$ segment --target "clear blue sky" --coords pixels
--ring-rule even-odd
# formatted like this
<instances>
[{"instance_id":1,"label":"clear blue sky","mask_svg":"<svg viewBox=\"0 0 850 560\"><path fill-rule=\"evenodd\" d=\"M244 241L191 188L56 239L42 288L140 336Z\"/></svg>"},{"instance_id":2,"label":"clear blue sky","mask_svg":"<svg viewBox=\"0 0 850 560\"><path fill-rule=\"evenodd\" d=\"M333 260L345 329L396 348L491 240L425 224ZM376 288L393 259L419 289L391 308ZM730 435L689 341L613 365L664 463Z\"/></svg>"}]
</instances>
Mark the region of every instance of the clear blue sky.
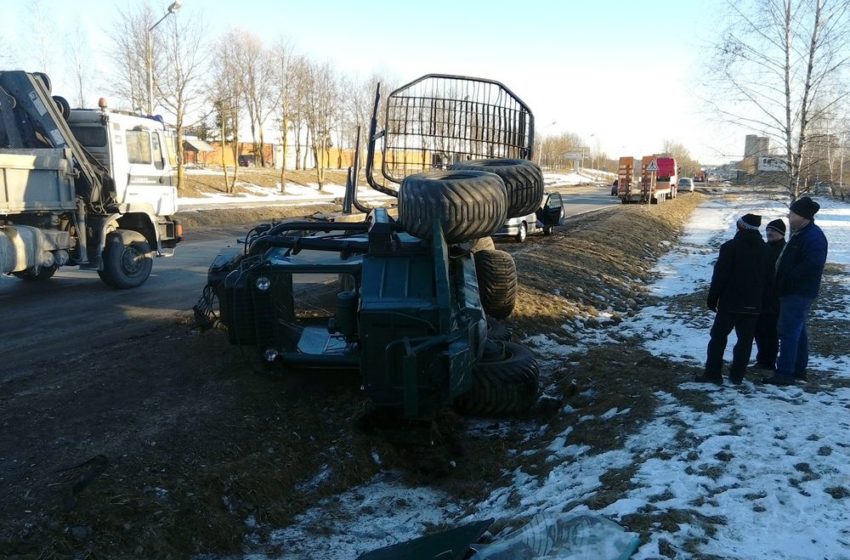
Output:
<instances>
[{"instance_id":1,"label":"clear blue sky","mask_svg":"<svg viewBox=\"0 0 850 560\"><path fill-rule=\"evenodd\" d=\"M719 13L725 10L723 0L651 0L640 2L601 0L585 2L546 0L492 0L407 2L384 0L336 1L299 0L234 2L230 0L185 0L176 17L203 17L211 39L235 26L249 30L270 45L280 37L287 37L299 51L319 61L331 60L344 73L364 77L376 71L402 83L429 72L455 73L501 80L529 104L536 115L538 131L546 135L566 131L579 134L589 146L603 149L611 156L645 154L660 151L665 138L681 142L703 161L720 162L741 155L746 131L713 125L699 97L707 95L709 86L701 77L707 46L714 38ZM116 16L117 6L127 6L127 1L93 0L40 0L60 44L79 25L85 30L99 67L106 68L104 29ZM0 29L0 41L13 47L1 62L29 68L33 63L27 24ZM31 4L17 0L0 0L0 8L21 22L30 18ZM59 88L62 83L62 46L55 46L56 55L50 63ZM169 1L151 3L164 13Z\"/></svg>"}]
</instances>

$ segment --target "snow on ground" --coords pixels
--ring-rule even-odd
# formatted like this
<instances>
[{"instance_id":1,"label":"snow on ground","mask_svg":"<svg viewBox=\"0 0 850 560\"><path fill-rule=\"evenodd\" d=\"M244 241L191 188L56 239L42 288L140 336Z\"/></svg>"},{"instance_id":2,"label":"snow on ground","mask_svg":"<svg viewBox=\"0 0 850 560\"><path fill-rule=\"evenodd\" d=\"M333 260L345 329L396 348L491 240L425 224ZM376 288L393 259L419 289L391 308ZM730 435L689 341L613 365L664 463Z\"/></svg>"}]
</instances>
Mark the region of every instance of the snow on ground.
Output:
<instances>
[{"instance_id":1,"label":"snow on ground","mask_svg":"<svg viewBox=\"0 0 850 560\"><path fill-rule=\"evenodd\" d=\"M823 384L818 392L754 385L747 380L739 390L685 382L679 388L703 393L706 402L719 406L696 408L663 391L656 394L660 404L653 419L625 442L624 448L588 456L586 448L569 444L569 435L581 425L571 426L548 443L549 461L557 463L543 481L518 469L510 474L511 485L497 489L474 509L479 513L470 517L462 514L464 504L452 503L446 495L432 489L403 487L396 472L382 472L371 483L326 500L303 514L289 527L272 532L271 541L284 547L286 559L325 560L356 557L360 553L421 535L429 525L442 522L459 524L479 518L509 519L547 512L580 513L586 506L563 512L566 502L585 501L601 488L600 475L612 469L633 466L632 487L617 501L597 512L617 521L627 515L645 512L649 504L657 512L687 511L708 523L656 523L651 538L632 557L636 559L661 558L662 546L682 559L694 557L694 542L699 553L728 559L850 559L850 406L850 389ZM658 262L659 279L652 287L653 293L669 295L689 294L706 287L718 246L733 235L735 219L746 212L762 213L765 223L788 212L781 201L742 196L737 199L712 199L697 209L687 227L681 244ZM654 331L658 334L646 343L653 352L675 361L702 364L711 317L700 309L692 315L663 302L616 327L637 332ZM850 270L850 205L824 200L816 221L823 227L830 244L829 261ZM849 357L812 356L812 376L850 378ZM572 350L544 338L535 341L537 350L561 359ZM846 307L822 311L842 320L850 320L850 311ZM606 338L590 331L589 345ZM605 415L623 414L627 411L610 410Z\"/></svg>"},{"instance_id":2,"label":"snow on ground","mask_svg":"<svg viewBox=\"0 0 850 560\"><path fill-rule=\"evenodd\" d=\"M544 172L544 183L545 187L573 186L578 185L600 183L609 183L616 178L616 174L590 169L582 169L578 171L572 171L565 173L554 173Z\"/></svg>"},{"instance_id":3,"label":"snow on ground","mask_svg":"<svg viewBox=\"0 0 850 560\"><path fill-rule=\"evenodd\" d=\"M241 206L255 204L291 204L295 205L323 201L330 202L344 197L345 187L341 185L327 184L320 190L318 184L302 185L287 182L285 188L281 190L279 186L273 187L264 187L248 183L239 182L238 185L247 192L241 192L237 194L213 193L205 193L200 197L180 197L179 202L180 209L204 208L215 206ZM358 198L364 200L391 199L388 196L366 187L358 187Z\"/></svg>"}]
</instances>

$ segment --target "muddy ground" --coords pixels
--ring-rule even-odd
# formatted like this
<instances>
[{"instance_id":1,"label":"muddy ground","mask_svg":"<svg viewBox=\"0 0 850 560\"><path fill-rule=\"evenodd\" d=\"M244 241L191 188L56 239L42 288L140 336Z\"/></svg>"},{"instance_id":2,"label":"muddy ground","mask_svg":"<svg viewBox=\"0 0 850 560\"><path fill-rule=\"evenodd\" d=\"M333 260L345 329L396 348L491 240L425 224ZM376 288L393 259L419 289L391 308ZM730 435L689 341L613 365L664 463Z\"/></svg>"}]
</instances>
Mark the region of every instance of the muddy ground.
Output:
<instances>
[{"instance_id":1,"label":"muddy ground","mask_svg":"<svg viewBox=\"0 0 850 560\"><path fill-rule=\"evenodd\" d=\"M369 480L381 469L401 467L411 483L435 485L464 501L484 497L521 461L524 471L544 477L550 467L542 454L506 453L510 449L535 449L583 415L597 416L614 407L632 410L611 420L583 422L569 443L588 444L594 452L617 447L652 414L658 389L683 396L676 385L695 372L656 358L629 341L580 353L556 367L543 367L546 396L571 403L574 412L557 412L564 407L544 407L520 421L493 420L492 429L465 435L465 419L448 412L438 422L443 436L433 448L400 447L358 428L368 407L356 378L329 374L258 375L245 353L229 345L222 331L199 332L188 313L180 321L119 345L77 353L59 367L48 357L14 382L0 385L0 558L185 558L197 553L238 554L321 499ZM576 218L550 236L530 238L525 244L499 243L515 256L522 284L517 310L507 323L517 338L546 332L567 342L575 338L576 330L619 321L652 301L643 288L651 281L653 264L674 242L701 195L695 193L660 206L622 206ZM617 499L629 480L628 472L606 474L606 487L587 505L594 509ZM625 520L627 528L645 534L655 520L649 507L646 514ZM548 423L547 430L530 439L516 424ZM320 483L309 485L323 464L331 467ZM596 389L589 398L576 396L576 387ZM695 522L684 513L665 522Z\"/></svg>"}]
</instances>

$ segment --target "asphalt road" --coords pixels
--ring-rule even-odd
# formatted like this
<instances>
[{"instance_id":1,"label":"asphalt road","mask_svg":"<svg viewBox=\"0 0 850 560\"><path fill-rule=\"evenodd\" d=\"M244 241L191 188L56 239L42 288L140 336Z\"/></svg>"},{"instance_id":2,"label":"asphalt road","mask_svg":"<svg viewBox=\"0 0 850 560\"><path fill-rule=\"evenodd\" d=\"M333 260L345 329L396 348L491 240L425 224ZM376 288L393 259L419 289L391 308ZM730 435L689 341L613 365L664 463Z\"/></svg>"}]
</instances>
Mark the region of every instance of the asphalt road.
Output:
<instances>
[{"instance_id":1,"label":"asphalt road","mask_svg":"<svg viewBox=\"0 0 850 560\"><path fill-rule=\"evenodd\" d=\"M236 238L245 233L244 228L207 228L193 230L192 237L179 245L173 257L155 259L152 275L143 286L130 290L113 290L101 282L95 271L83 271L72 268L62 269L51 279L42 283L25 282L13 277L0 275L0 381L7 381L33 368L56 368L83 349L104 347L117 341L141 336L165 323L181 321L198 299L205 284L208 265L222 248L235 245ZM553 187L566 196L567 217L608 207L620 202L609 194L608 187Z\"/></svg>"}]
</instances>

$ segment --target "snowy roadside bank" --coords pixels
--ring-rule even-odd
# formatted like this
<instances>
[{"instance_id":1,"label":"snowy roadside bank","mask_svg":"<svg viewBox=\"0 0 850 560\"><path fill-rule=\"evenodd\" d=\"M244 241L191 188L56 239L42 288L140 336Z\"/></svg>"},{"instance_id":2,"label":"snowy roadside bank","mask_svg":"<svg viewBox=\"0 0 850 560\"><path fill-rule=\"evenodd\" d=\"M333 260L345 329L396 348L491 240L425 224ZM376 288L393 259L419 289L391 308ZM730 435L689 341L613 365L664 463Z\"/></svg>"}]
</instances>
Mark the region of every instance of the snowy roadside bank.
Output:
<instances>
[{"instance_id":1,"label":"snowy roadside bank","mask_svg":"<svg viewBox=\"0 0 850 560\"><path fill-rule=\"evenodd\" d=\"M540 449L515 451L524 454L544 453L547 468L541 476L533 464L504 473L507 482L479 503L460 503L443 491L425 487L407 487L398 472L383 471L370 483L324 500L297 518L293 525L272 532L266 544L284 555L252 554L251 558L323 559L352 558L365 551L415 537L435 528L493 516L500 521L495 540L536 513L592 511L610 517L632 531L642 532L643 542L634 558L850 558L847 504L850 494L850 434L847 410L850 406L850 367L845 354L829 356L814 347L810 385L784 389L745 383L740 390L708 388L689 382L690 372L701 365L712 317L702 309L711 267L719 244L732 236L735 218L752 210L774 219L787 213L781 201L745 196L709 200L694 212L678 245L655 265L661 278L650 287L663 300L615 326L583 331L577 345L536 344L541 359L568 361L573 354L604 345L615 351L618 344L639 344L660 359L672 381L672 390L656 390L653 417L625 436L621 447L598 453L575 439L588 424L629 416L631 407L622 406L594 416L579 412L575 423L548 438ZM847 340L850 329L846 275L850 272L850 206L825 200L817 219L830 240L830 285L813 317L833 322L832 336ZM547 425L520 423L532 438L546 432ZM602 491L620 493L601 507L590 507ZM626 482L621 489L611 490L609 473L619 472ZM471 431L499 433L486 421L472 423ZM568 400L563 413L577 412ZM257 540L255 551L267 548Z\"/></svg>"}]
</instances>

